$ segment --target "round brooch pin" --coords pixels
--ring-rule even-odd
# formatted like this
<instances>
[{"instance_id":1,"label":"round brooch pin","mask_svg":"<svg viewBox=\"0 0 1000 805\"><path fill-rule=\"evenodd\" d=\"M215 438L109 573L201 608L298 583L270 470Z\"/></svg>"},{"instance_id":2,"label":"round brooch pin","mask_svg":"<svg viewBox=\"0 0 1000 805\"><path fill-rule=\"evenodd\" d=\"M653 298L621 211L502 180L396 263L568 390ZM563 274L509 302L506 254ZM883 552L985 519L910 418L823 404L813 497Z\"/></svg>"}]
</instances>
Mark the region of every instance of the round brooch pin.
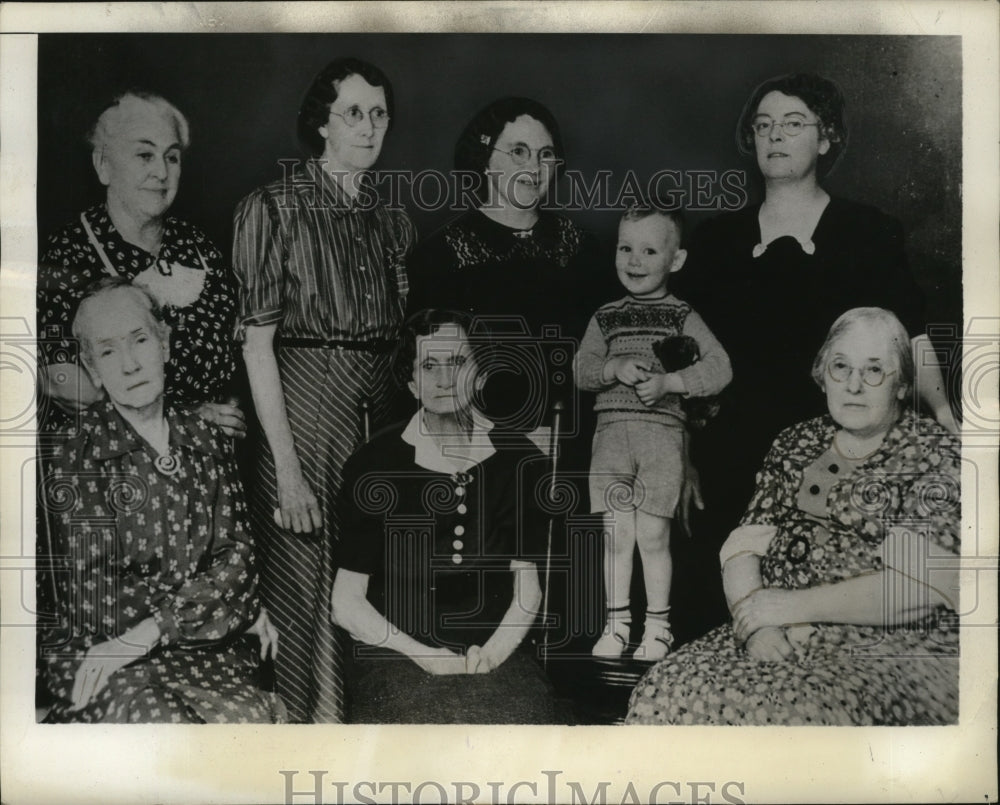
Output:
<instances>
[{"instance_id":1,"label":"round brooch pin","mask_svg":"<svg viewBox=\"0 0 1000 805\"><path fill-rule=\"evenodd\" d=\"M170 477L176 474L180 468L179 458L174 453L163 455L159 455L154 460L154 466L157 471L165 476Z\"/></svg>"}]
</instances>

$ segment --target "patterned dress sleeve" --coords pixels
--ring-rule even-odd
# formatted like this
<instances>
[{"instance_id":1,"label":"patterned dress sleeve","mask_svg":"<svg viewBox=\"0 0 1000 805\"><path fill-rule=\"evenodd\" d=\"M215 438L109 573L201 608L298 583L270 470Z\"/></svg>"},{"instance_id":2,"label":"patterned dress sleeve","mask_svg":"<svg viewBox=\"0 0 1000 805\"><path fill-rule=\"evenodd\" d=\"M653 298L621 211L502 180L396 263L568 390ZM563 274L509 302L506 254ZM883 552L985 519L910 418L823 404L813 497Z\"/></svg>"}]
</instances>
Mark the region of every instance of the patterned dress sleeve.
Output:
<instances>
[{"instance_id":1,"label":"patterned dress sleeve","mask_svg":"<svg viewBox=\"0 0 1000 805\"><path fill-rule=\"evenodd\" d=\"M925 419L917 419L920 431L904 449L907 471L899 474L905 480L900 491L898 515L887 522L886 533L882 556L885 566L927 585L938 592L953 610L957 611L960 591L960 578L956 561L942 562L940 557L960 555L961 491L960 468L960 444L954 436Z\"/></svg>"},{"instance_id":2,"label":"patterned dress sleeve","mask_svg":"<svg viewBox=\"0 0 1000 805\"><path fill-rule=\"evenodd\" d=\"M79 278L90 274L81 274L73 269L80 264L82 257L80 250L64 232L51 237L39 262L37 282L37 323L40 349L38 358L41 365L64 363L79 364L79 352L71 338L71 324L82 290Z\"/></svg>"},{"instance_id":3,"label":"patterned dress sleeve","mask_svg":"<svg viewBox=\"0 0 1000 805\"><path fill-rule=\"evenodd\" d=\"M747 509L740 521L739 526L758 525L778 526L781 522L786 508L794 504L794 493L789 484L791 467L787 458L791 445L810 423L803 423L786 430L775 440L764 460L763 466L756 475L755 490Z\"/></svg>"},{"instance_id":4,"label":"patterned dress sleeve","mask_svg":"<svg viewBox=\"0 0 1000 805\"><path fill-rule=\"evenodd\" d=\"M282 319L283 305L284 264L287 258L281 221L273 200L265 187L253 192L238 204L234 214L233 267L238 289L238 300L236 334L237 340L243 340L247 326L262 326L279 323Z\"/></svg>"}]
</instances>

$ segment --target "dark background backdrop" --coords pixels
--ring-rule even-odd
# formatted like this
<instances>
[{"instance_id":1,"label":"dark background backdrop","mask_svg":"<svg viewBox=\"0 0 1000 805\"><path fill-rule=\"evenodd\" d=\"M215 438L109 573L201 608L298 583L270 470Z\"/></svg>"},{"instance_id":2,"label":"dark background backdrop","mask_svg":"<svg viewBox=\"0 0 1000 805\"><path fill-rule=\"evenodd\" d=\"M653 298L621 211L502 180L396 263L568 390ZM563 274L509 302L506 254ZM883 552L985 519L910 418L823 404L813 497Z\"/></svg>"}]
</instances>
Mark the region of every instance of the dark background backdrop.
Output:
<instances>
[{"instance_id":1,"label":"dark background backdrop","mask_svg":"<svg viewBox=\"0 0 1000 805\"><path fill-rule=\"evenodd\" d=\"M38 221L43 240L104 195L91 167L85 133L114 91L133 85L159 91L184 111L192 124L192 140L173 213L199 225L228 255L233 207L251 188L281 176L278 159L304 156L295 137L295 120L301 97L316 72L335 56L356 55L378 64L392 79L398 103L378 169L449 170L455 138L475 111L501 94L528 95L550 106L562 127L569 167L590 176L604 168L620 179L630 168L643 178L659 170L746 170L752 200L758 198L755 166L738 155L733 131L743 103L757 82L788 70L817 72L838 82L847 98L851 144L825 186L833 193L873 204L903 220L912 270L927 297L929 322L961 322L961 47L959 37L892 36L328 34L205 35L75 34L39 36ZM610 247L616 234L616 212L582 209L568 213ZM429 212L408 206L421 233L428 234L456 214L445 209ZM694 223L712 213L692 213Z\"/></svg>"}]
</instances>

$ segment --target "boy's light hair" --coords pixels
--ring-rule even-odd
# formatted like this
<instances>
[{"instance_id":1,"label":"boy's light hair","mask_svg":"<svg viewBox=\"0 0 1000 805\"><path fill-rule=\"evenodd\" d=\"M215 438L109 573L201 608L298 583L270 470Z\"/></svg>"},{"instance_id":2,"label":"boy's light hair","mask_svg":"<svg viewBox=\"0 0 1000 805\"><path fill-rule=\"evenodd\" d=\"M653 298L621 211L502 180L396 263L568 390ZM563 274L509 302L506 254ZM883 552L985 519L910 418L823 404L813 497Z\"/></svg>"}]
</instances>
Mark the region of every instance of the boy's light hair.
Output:
<instances>
[{"instance_id":1,"label":"boy's light hair","mask_svg":"<svg viewBox=\"0 0 1000 805\"><path fill-rule=\"evenodd\" d=\"M683 213L681 209L660 203L655 200L647 202L640 202L626 209L619 222L632 221L638 221L656 215L660 216L672 222L677 234L677 244L679 249L685 236L685 223Z\"/></svg>"}]
</instances>

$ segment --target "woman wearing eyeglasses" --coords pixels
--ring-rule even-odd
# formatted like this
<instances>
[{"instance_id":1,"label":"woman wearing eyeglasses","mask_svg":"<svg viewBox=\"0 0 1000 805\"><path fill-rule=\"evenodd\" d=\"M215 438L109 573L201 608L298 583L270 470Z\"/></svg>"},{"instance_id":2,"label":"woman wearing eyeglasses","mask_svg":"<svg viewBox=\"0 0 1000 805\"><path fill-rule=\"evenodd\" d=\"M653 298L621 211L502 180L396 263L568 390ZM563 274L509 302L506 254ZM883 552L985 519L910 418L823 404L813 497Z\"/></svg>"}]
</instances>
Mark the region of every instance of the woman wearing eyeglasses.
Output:
<instances>
[{"instance_id":1,"label":"woman wearing eyeglasses","mask_svg":"<svg viewBox=\"0 0 1000 805\"><path fill-rule=\"evenodd\" d=\"M633 691L628 718L631 723L707 724L934 725L958 722L958 556L960 552L960 441L941 426L908 410L914 373L911 338L894 314L877 307L851 309L836 320L812 366L812 378L824 393L828 414L788 428L776 439L762 467L752 502L721 551L722 579L733 621L683 648L650 670Z\"/></svg>"},{"instance_id":2,"label":"woman wearing eyeglasses","mask_svg":"<svg viewBox=\"0 0 1000 805\"><path fill-rule=\"evenodd\" d=\"M842 93L831 81L812 74L775 76L759 85L749 98L738 121L737 140L741 153L755 157L765 190L763 202L706 222L696 231L689 246L689 259L677 282L678 294L698 309L732 358L734 380L723 396L721 412L693 445L697 465L701 468L705 513L698 528L713 551L736 524L752 493L754 474L773 439L781 430L821 411L808 381L810 362L831 323L845 310L862 305L876 305L894 311L913 338L914 352L929 348L924 329L922 294L908 271L901 223L870 206L830 196L821 185L846 147L848 137ZM931 413L951 431L958 430L946 399L939 371L922 357L916 390ZM715 594L713 612L706 614L706 627L724 617L722 596Z\"/></svg>"},{"instance_id":3,"label":"woman wearing eyeglasses","mask_svg":"<svg viewBox=\"0 0 1000 805\"><path fill-rule=\"evenodd\" d=\"M582 336L587 323L587 311L609 299L612 292L600 293L605 272L599 270L596 240L566 217L540 208L563 165L564 151L559 126L551 111L536 100L520 97L504 97L481 109L466 126L455 147L454 165L464 186L474 195L477 205L420 243L410 262L410 311L433 307L462 310L478 318L475 326L489 329L502 348L484 369L488 378L485 399L488 413L499 428L530 432L558 397L572 394L570 351L564 349L547 357L527 344L548 332L548 341Z\"/></svg>"},{"instance_id":4,"label":"woman wearing eyeglasses","mask_svg":"<svg viewBox=\"0 0 1000 805\"><path fill-rule=\"evenodd\" d=\"M365 176L379 156L393 111L392 85L380 69L359 59L344 58L333 61L314 79L298 114L298 134L314 156L290 176L258 189L242 200L235 211L233 261L240 284L240 324L238 329L258 419L266 436L259 460L250 521L262 539L262 592L284 642L276 666L277 687L295 721L338 722L343 715L339 660L327 609L333 576L332 547L337 535L335 508L344 461L361 442L362 402L368 402L376 422L385 415L391 391L391 353L405 309L406 284L405 259L415 239L415 229L405 212L383 206Z\"/></svg>"}]
</instances>

